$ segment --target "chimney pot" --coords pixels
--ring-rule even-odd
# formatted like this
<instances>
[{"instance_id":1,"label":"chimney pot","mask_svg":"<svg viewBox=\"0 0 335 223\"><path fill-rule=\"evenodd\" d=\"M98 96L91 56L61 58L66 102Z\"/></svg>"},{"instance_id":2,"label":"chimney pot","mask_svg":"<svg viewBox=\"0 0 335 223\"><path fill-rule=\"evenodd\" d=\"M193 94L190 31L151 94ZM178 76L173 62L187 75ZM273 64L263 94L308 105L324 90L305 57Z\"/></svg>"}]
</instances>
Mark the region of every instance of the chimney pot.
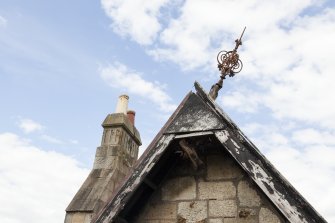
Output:
<instances>
[{"instance_id":1,"label":"chimney pot","mask_svg":"<svg viewBox=\"0 0 335 223\"><path fill-rule=\"evenodd\" d=\"M120 95L118 99L118 100L115 113L123 113L127 115L128 103L129 96L124 94L125 95Z\"/></svg>"},{"instance_id":2,"label":"chimney pot","mask_svg":"<svg viewBox=\"0 0 335 223\"><path fill-rule=\"evenodd\" d=\"M128 110L127 113L128 118L133 125L134 125L135 121L135 113L136 115L135 111L131 110Z\"/></svg>"}]
</instances>

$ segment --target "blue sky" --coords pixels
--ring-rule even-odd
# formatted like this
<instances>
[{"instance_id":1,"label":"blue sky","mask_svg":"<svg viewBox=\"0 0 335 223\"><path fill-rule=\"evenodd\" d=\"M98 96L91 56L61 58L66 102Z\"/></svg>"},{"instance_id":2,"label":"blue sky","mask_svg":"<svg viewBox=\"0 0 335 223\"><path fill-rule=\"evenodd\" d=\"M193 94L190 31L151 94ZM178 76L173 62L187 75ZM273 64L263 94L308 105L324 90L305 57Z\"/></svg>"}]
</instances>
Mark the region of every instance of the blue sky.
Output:
<instances>
[{"instance_id":1,"label":"blue sky","mask_svg":"<svg viewBox=\"0 0 335 223\"><path fill-rule=\"evenodd\" d=\"M71 1L28 1L1 0L0 8L0 201L8 203L8 208L0 208L0 218L6 222L53 222L63 221L64 209L91 168L95 151L100 142L102 130L100 125L107 114L114 111L118 95L126 93L130 96L129 108L136 110L136 126L140 131L144 145L141 150L150 142L182 99L193 87L194 80L198 80L207 91L219 76L216 66L216 54L221 50L231 50L243 27L247 27L240 53L244 66L240 74L226 80L217 101L223 108L271 161L329 222L335 222L334 202L335 192L335 106L332 98L335 93L334 83L335 19L335 7L333 1L309 0L280 0L275 3L261 0L235 1L164 0L150 1L133 0ZM17 216L14 210L27 205L31 208ZM45 210L42 217L39 211L43 206ZM16 197L26 198L17 202Z\"/></svg>"}]
</instances>

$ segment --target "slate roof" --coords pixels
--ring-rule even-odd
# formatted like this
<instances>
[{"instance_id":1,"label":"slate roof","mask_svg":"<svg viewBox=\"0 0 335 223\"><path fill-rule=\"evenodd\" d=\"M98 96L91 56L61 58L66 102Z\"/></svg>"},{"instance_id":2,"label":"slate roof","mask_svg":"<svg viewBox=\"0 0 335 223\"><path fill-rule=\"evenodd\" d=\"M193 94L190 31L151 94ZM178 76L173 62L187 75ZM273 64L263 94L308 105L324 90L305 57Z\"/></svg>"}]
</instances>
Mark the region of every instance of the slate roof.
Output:
<instances>
[{"instance_id":1,"label":"slate roof","mask_svg":"<svg viewBox=\"0 0 335 223\"><path fill-rule=\"evenodd\" d=\"M209 98L207 94L196 81L195 86L196 92L190 92L185 98L158 134L138 161L134 170L114 194L104 208L93 222L99 223L122 222L128 222L124 218L125 214L132 214L132 207L135 205L145 205L143 197L148 196L156 189L158 184L163 180L165 173L175 161L174 151L172 151L172 145L182 138L203 137L210 137L218 142L236 161L251 179L277 208L280 213L286 218L288 222L319 223L327 222L323 218L275 168L228 116L214 101Z\"/></svg>"}]
</instances>

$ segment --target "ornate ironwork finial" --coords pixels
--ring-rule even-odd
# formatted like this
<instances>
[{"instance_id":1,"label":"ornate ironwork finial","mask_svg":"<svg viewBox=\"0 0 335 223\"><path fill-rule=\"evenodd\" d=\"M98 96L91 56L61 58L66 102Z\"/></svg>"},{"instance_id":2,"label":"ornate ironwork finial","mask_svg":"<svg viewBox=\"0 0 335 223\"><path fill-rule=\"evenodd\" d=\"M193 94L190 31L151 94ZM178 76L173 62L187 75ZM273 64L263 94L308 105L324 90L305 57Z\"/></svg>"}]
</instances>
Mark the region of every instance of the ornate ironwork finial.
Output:
<instances>
[{"instance_id":1,"label":"ornate ironwork finial","mask_svg":"<svg viewBox=\"0 0 335 223\"><path fill-rule=\"evenodd\" d=\"M243 44L242 43L242 38L245 31L246 27L245 27L239 39L236 39L235 42L236 43L235 48L231 51L220 51L217 56L218 67L221 74L220 79L217 83L212 86L210 92L209 91L209 96L214 100L216 99L218 95L218 91L222 88L223 81L226 77L228 74L231 78L232 77L237 73L238 73L242 70L243 64L241 60L239 59L239 55L237 52L238 47Z\"/></svg>"}]
</instances>

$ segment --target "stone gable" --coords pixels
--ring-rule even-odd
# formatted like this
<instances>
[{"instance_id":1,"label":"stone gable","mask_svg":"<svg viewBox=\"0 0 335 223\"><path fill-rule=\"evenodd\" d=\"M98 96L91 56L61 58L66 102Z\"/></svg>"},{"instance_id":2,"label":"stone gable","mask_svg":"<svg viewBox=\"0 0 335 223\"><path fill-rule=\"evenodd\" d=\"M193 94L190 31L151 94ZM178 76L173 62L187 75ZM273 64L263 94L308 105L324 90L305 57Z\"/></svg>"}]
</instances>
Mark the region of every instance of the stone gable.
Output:
<instances>
[{"instance_id":1,"label":"stone gable","mask_svg":"<svg viewBox=\"0 0 335 223\"><path fill-rule=\"evenodd\" d=\"M234 223L271 223L284 222L327 223L322 217L276 169L219 106L208 95L196 81L195 84L196 92L189 92L138 161L131 173L105 204L104 210L92 221L98 223L124 222L155 223L189 222ZM200 169L199 171L195 171L191 168Z\"/></svg>"},{"instance_id":2,"label":"stone gable","mask_svg":"<svg viewBox=\"0 0 335 223\"><path fill-rule=\"evenodd\" d=\"M188 160L183 160L176 165L170 172L167 177L150 198L146 204L141 210L139 215L135 219L135 223L200 223L285 223L284 219L275 208L255 185L227 152L220 151L205 152L199 156L205 163L205 168L198 171L193 170Z\"/></svg>"}]
</instances>

